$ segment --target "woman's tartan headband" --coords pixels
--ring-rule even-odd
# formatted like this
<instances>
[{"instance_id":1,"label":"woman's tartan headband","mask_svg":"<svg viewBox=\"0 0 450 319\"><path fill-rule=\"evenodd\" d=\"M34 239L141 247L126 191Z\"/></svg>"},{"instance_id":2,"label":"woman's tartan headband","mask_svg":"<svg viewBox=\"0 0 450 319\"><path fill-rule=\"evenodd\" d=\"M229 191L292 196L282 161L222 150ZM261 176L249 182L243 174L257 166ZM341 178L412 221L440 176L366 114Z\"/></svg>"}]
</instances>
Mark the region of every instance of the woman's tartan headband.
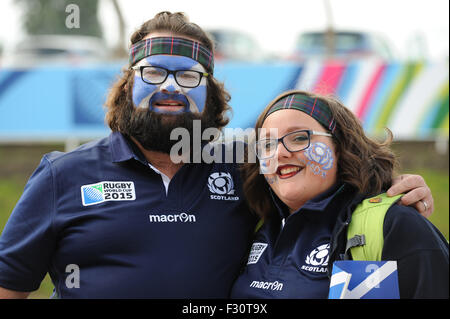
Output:
<instances>
[{"instance_id":1,"label":"woman's tartan headband","mask_svg":"<svg viewBox=\"0 0 450 319\"><path fill-rule=\"evenodd\" d=\"M302 94L292 94L284 97L273 104L273 105L265 115L264 120L271 114L279 110L288 109L295 109L303 112L309 115L319 122L323 126L332 133L334 133L336 127L336 123L330 109L327 104L319 99L310 97Z\"/></svg>"},{"instance_id":2,"label":"woman's tartan headband","mask_svg":"<svg viewBox=\"0 0 450 319\"><path fill-rule=\"evenodd\" d=\"M142 40L132 45L130 49L129 64L131 66L145 57L153 55L164 54L185 56L195 60L205 67L208 73L213 73L214 64L212 52L199 42L189 40L184 38L172 37L156 37Z\"/></svg>"}]
</instances>

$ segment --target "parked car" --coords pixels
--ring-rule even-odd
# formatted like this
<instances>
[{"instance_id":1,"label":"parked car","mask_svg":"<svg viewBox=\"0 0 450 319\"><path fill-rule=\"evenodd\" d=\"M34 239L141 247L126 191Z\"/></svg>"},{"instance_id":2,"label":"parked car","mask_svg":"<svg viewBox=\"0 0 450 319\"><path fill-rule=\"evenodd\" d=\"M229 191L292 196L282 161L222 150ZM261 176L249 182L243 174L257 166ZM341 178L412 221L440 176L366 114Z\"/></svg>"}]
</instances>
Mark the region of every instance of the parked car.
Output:
<instances>
[{"instance_id":1,"label":"parked car","mask_svg":"<svg viewBox=\"0 0 450 319\"><path fill-rule=\"evenodd\" d=\"M379 35L372 33L357 31L319 31L307 32L300 34L296 43L295 52L291 58L294 60L303 60L315 57L327 57L348 59L375 56L385 59L391 59L393 56L393 52L387 40Z\"/></svg>"},{"instance_id":2,"label":"parked car","mask_svg":"<svg viewBox=\"0 0 450 319\"><path fill-rule=\"evenodd\" d=\"M217 61L224 60L249 61L256 61L264 59L264 54L257 42L252 36L246 33L234 30L218 29L211 30L207 30L213 37L215 41L215 58Z\"/></svg>"},{"instance_id":3,"label":"parked car","mask_svg":"<svg viewBox=\"0 0 450 319\"><path fill-rule=\"evenodd\" d=\"M26 68L41 65L53 65L57 64L70 65L75 65L96 62L100 62L107 58L108 51L102 39L94 37L86 36L50 35L36 35L32 36L28 36L22 40L16 43L4 48L3 57L1 63L2 67Z\"/></svg>"}]
</instances>

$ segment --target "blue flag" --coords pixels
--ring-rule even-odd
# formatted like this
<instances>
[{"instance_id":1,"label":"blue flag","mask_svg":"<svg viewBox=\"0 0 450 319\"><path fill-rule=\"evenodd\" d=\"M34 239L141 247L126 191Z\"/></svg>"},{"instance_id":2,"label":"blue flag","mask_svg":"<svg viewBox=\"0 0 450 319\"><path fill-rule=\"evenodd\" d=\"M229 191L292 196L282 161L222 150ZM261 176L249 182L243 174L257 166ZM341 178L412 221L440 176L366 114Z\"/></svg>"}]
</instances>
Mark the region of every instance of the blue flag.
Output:
<instances>
[{"instance_id":1,"label":"blue flag","mask_svg":"<svg viewBox=\"0 0 450 319\"><path fill-rule=\"evenodd\" d=\"M333 265L332 275L330 283L329 299L399 299L398 275L397 270L397 261L336 261Z\"/></svg>"}]
</instances>

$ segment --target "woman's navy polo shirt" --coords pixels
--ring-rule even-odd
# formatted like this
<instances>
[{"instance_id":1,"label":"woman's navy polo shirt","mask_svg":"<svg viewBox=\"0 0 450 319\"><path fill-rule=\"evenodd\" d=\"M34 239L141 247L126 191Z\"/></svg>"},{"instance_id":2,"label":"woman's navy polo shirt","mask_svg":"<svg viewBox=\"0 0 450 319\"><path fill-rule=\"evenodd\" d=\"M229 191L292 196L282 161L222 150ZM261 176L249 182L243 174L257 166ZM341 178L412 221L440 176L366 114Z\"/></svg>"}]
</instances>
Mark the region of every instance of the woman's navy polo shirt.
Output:
<instances>
[{"instance_id":1,"label":"woman's navy polo shirt","mask_svg":"<svg viewBox=\"0 0 450 319\"><path fill-rule=\"evenodd\" d=\"M113 133L107 138L84 145L69 153L54 152L44 156L39 166L31 177L0 238L0 287L18 291L32 291L37 289L46 273L50 273L58 297L68 298L227 298L248 250L255 222L244 201L239 173L235 164L216 163L208 164L185 164L171 180L167 194L160 175L151 169L146 161L130 147L129 141L119 133Z\"/></svg>"},{"instance_id":2,"label":"woman's navy polo shirt","mask_svg":"<svg viewBox=\"0 0 450 319\"><path fill-rule=\"evenodd\" d=\"M330 247L341 247L345 249L346 235L347 216L360 200L351 187L335 185L327 191L309 201L298 211L290 215L279 199L274 197L279 213L265 222L256 235L248 258L247 265L233 287L231 298L327 298L330 284L327 269L334 261L330 255ZM413 208L396 204L390 207L385 216L383 227L384 246L382 253L382 260L397 260L399 286L401 298L449 298L449 263L448 242L432 223L422 216ZM338 256L345 252L340 250L334 255Z\"/></svg>"},{"instance_id":3,"label":"woman's navy polo shirt","mask_svg":"<svg viewBox=\"0 0 450 319\"><path fill-rule=\"evenodd\" d=\"M331 237L339 210L333 200L340 192L337 185L323 194L309 201L298 211L290 215L285 206L277 198L276 202L279 207L279 214L265 222L256 235L251 248L246 268L234 285L231 296L233 298L326 298L328 294L329 281L327 270Z\"/></svg>"}]
</instances>

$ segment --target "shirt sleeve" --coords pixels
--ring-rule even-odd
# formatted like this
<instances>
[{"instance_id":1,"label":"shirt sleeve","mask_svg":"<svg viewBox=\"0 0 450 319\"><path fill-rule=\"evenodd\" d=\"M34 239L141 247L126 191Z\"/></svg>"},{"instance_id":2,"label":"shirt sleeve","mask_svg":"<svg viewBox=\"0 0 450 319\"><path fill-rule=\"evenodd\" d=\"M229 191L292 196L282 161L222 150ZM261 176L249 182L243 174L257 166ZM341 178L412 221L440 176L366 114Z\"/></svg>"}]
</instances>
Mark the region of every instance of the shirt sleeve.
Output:
<instances>
[{"instance_id":1,"label":"shirt sleeve","mask_svg":"<svg viewBox=\"0 0 450 319\"><path fill-rule=\"evenodd\" d=\"M397 260L398 274L400 294L401 298L449 298L449 250L448 243L440 232L432 223L422 216L414 208L398 205L394 205L387 212L384 223L384 246L382 256L382 260Z\"/></svg>"},{"instance_id":2,"label":"shirt sleeve","mask_svg":"<svg viewBox=\"0 0 450 319\"><path fill-rule=\"evenodd\" d=\"M52 229L52 218L54 210L54 186L51 166L45 155L40 164L30 178L19 201L11 214L0 238L0 286L7 289L18 291L33 291L39 288L41 282L48 271L50 260L55 244L54 235Z\"/></svg>"}]
</instances>

